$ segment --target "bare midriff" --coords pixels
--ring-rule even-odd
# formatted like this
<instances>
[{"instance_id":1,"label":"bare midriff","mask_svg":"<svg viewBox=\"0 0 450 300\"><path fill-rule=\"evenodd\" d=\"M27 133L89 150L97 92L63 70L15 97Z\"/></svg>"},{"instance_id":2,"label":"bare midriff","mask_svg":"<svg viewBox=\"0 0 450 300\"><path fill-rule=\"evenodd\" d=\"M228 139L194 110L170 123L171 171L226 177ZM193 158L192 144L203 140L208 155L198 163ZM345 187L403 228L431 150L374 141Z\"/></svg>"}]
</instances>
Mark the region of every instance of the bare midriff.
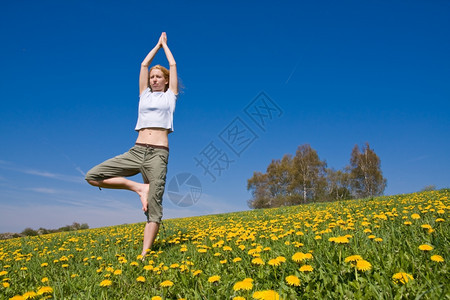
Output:
<instances>
[{"instance_id":1,"label":"bare midriff","mask_svg":"<svg viewBox=\"0 0 450 300\"><path fill-rule=\"evenodd\" d=\"M139 143L156 145L168 147L168 129L160 128L144 128L139 130L138 137L135 143Z\"/></svg>"}]
</instances>

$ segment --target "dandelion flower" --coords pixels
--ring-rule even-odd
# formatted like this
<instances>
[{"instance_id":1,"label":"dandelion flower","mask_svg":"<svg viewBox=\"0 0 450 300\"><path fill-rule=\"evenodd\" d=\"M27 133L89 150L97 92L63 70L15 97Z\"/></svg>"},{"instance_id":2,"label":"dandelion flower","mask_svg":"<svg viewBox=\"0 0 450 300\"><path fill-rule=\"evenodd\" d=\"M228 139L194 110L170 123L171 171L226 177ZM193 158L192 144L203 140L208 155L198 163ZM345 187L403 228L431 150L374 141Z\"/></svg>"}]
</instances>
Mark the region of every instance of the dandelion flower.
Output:
<instances>
[{"instance_id":1,"label":"dandelion flower","mask_svg":"<svg viewBox=\"0 0 450 300\"><path fill-rule=\"evenodd\" d=\"M31 292L27 292L22 295L23 299L32 299L36 297L38 295L33 291L29 291Z\"/></svg>"},{"instance_id":2,"label":"dandelion flower","mask_svg":"<svg viewBox=\"0 0 450 300\"><path fill-rule=\"evenodd\" d=\"M233 259L234 264L235 263L241 261L242 261L242 259L238 257L237 257Z\"/></svg>"},{"instance_id":3,"label":"dandelion flower","mask_svg":"<svg viewBox=\"0 0 450 300\"><path fill-rule=\"evenodd\" d=\"M257 257L253 259L252 262L254 264L259 265L263 265L265 264L263 260L261 258Z\"/></svg>"},{"instance_id":4,"label":"dandelion flower","mask_svg":"<svg viewBox=\"0 0 450 300\"><path fill-rule=\"evenodd\" d=\"M304 265L298 269L300 270L298 271L305 272L312 272L314 270L312 266L310 265Z\"/></svg>"},{"instance_id":5,"label":"dandelion flower","mask_svg":"<svg viewBox=\"0 0 450 300\"><path fill-rule=\"evenodd\" d=\"M172 281L168 280L164 281L159 285L162 287L170 287L174 285L174 283Z\"/></svg>"},{"instance_id":6,"label":"dandelion flower","mask_svg":"<svg viewBox=\"0 0 450 300\"><path fill-rule=\"evenodd\" d=\"M297 252L292 256L292 260L296 262L300 262L304 260L305 258L305 254L302 252Z\"/></svg>"},{"instance_id":7,"label":"dandelion flower","mask_svg":"<svg viewBox=\"0 0 450 300\"><path fill-rule=\"evenodd\" d=\"M431 229L432 228L431 225L427 224L423 224L422 226L421 224L421 228L427 229Z\"/></svg>"},{"instance_id":8,"label":"dandelion flower","mask_svg":"<svg viewBox=\"0 0 450 300\"><path fill-rule=\"evenodd\" d=\"M238 296L237 297L233 297L232 300L246 300L244 297Z\"/></svg>"},{"instance_id":9,"label":"dandelion flower","mask_svg":"<svg viewBox=\"0 0 450 300\"><path fill-rule=\"evenodd\" d=\"M217 282L219 282L221 278L221 277L217 275L213 275L215 276L212 276L208 278L208 282L212 283Z\"/></svg>"},{"instance_id":10,"label":"dandelion flower","mask_svg":"<svg viewBox=\"0 0 450 300\"><path fill-rule=\"evenodd\" d=\"M23 296L19 295L17 295L11 298L8 299L10 300L23 300L24 299Z\"/></svg>"},{"instance_id":11,"label":"dandelion flower","mask_svg":"<svg viewBox=\"0 0 450 300\"><path fill-rule=\"evenodd\" d=\"M197 270L193 272L193 276L196 276L202 273L202 270Z\"/></svg>"},{"instance_id":12,"label":"dandelion flower","mask_svg":"<svg viewBox=\"0 0 450 300\"><path fill-rule=\"evenodd\" d=\"M392 278L395 284L400 283L404 284L408 282L410 280L414 280L413 276L407 273L402 272L396 273L395 273Z\"/></svg>"},{"instance_id":13,"label":"dandelion flower","mask_svg":"<svg viewBox=\"0 0 450 300\"><path fill-rule=\"evenodd\" d=\"M254 293L253 293L252 297L255 299L262 300L279 300L280 298L279 294L273 290L267 290L265 291L258 291Z\"/></svg>"},{"instance_id":14,"label":"dandelion flower","mask_svg":"<svg viewBox=\"0 0 450 300\"><path fill-rule=\"evenodd\" d=\"M413 223L410 221L406 221L405 220L404 225L410 225Z\"/></svg>"},{"instance_id":15,"label":"dandelion flower","mask_svg":"<svg viewBox=\"0 0 450 300\"><path fill-rule=\"evenodd\" d=\"M429 245L425 244L422 244L424 245L420 245L419 248L418 246L419 250L424 251L429 251L433 250L433 247Z\"/></svg>"},{"instance_id":16,"label":"dandelion flower","mask_svg":"<svg viewBox=\"0 0 450 300\"><path fill-rule=\"evenodd\" d=\"M291 275L289 276L287 276L286 279L285 279L288 284L294 286L299 286L300 284L300 280L297 276Z\"/></svg>"},{"instance_id":17,"label":"dandelion flower","mask_svg":"<svg viewBox=\"0 0 450 300\"><path fill-rule=\"evenodd\" d=\"M438 218L434 221L437 222L443 222L446 221L442 218Z\"/></svg>"},{"instance_id":18,"label":"dandelion flower","mask_svg":"<svg viewBox=\"0 0 450 300\"><path fill-rule=\"evenodd\" d=\"M420 215L418 214L412 214L411 217L412 219L416 220L420 219Z\"/></svg>"},{"instance_id":19,"label":"dandelion flower","mask_svg":"<svg viewBox=\"0 0 450 300\"><path fill-rule=\"evenodd\" d=\"M161 300L163 299L159 296L154 296L150 299L153 300Z\"/></svg>"},{"instance_id":20,"label":"dandelion flower","mask_svg":"<svg viewBox=\"0 0 450 300\"><path fill-rule=\"evenodd\" d=\"M43 263L42 262L41 267L47 267L48 265L48 263Z\"/></svg>"},{"instance_id":21,"label":"dandelion flower","mask_svg":"<svg viewBox=\"0 0 450 300\"><path fill-rule=\"evenodd\" d=\"M110 280L106 280L108 279L104 280L100 283L101 288L102 287L107 287L112 285L112 281Z\"/></svg>"},{"instance_id":22,"label":"dandelion flower","mask_svg":"<svg viewBox=\"0 0 450 300\"><path fill-rule=\"evenodd\" d=\"M140 276L136 278L136 281L139 282L145 282L146 281L145 277L141 276Z\"/></svg>"},{"instance_id":23,"label":"dandelion flower","mask_svg":"<svg viewBox=\"0 0 450 300\"><path fill-rule=\"evenodd\" d=\"M2 282L3 287L6 288L10 287L10 283L8 282Z\"/></svg>"},{"instance_id":24,"label":"dandelion flower","mask_svg":"<svg viewBox=\"0 0 450 300\"><path fill-rule=\"evenodd\" d=\"M277 266L281 265L281 262L276 259L273 259L269 260L268 264L272 266Z\"/></svg>"},{"instance_id":25,"label":"dandelion flower","mask_svg":"<svg viewBox=\"0 0 450 300\"><path fill-rule=\"evenodd\" d=\"M437 262L444 262L444 260L442 256L438 255L433 255L432 257L431 255L431 260Z\"/></svg>"},{"instance_id":26,"label":"dandelion flower","mask_svg":"<svg viewBox=\"0 0 450 300\"><path fill-rule=\"evenodd\" d=\"M275 259L282 263L286 262L286 258L282 256L279 256Z\"/></svg>"},{"instance_id":27,"label":"dandelion flower","mask_svg":"<svg viewBox=\"0 0 450 300\"><path fill-rule=\"evenodd\" d=\"M384 240L381 238L375 238L374 241L378 242L382 242Z\"/></svg>"},{"instance_id":28,"label":"dandelion flower","mask_svg":"<svg viewBox=\"0 0 450 300\"><path fill-rule=\"evenodd\" d=\"M358 260L356 263L356 269L360 271L367 271L371 269L372 267L371 263L365 260Z\"/></svg>"},{"instance_id":29,"label":"dandelion flower","mask_svg":"<svg viewBox=\"0 0 450 300\"><path fill-rule=\"evenodd\" d=\"M233 289L234 291L245 290L251 290L253 288L253 284L252 281L248 280L242 280L244 281L239 281L234 284Z\"/></svg>"},{"instance_id":30,"label":"dandelion flower","mask_svg":"<svg viewBox=\"0 0 450 300\"><path fill-rule=\"evenodd\" d=\"M48 295L53 293L53 288L52 288L48 286L44 286L46 287L41 287L37 292L38 295Z\"/></svg>"}]
</instances>

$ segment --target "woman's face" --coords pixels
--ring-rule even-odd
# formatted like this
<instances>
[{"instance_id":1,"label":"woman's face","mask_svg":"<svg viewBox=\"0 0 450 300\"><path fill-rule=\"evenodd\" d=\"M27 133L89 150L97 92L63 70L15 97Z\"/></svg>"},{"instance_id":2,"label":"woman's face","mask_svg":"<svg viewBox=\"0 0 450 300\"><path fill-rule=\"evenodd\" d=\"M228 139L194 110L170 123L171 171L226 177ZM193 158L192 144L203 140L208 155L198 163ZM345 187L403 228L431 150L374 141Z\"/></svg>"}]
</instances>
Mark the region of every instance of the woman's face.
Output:
<instances>
[{"instance_id":1,"label":"woman's face","mask_svg":"<svg viewBox=\"0 0 450 300\"><path fill-rule=\"evenodd\" d=\"M166 80L162 71L158 69L151 69L149 77L149 81L152 92L163 92L165 91L165 87L168 83L168 81Z\"/></svg>"}]
</instances>

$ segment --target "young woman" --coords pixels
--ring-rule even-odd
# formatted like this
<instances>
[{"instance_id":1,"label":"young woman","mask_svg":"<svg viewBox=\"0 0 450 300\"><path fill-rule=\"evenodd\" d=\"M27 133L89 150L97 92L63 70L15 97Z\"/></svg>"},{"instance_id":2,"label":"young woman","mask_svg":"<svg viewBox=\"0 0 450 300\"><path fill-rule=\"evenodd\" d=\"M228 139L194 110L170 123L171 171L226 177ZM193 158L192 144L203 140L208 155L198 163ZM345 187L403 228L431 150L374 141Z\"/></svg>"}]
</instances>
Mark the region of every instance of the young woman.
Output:
<instances>
[{"instance_id":1,"label":"young woman","mask_svg":"<svg viewBox=\"0 0 450 300\"><path fill-rule=\"evenodd\" d=\"M178 92L178 82L176 64L175 60L167 44L167 35L163 31L157 44L148 54L141 64L139 83L140 94L139 109L137 124L135 130L139 132L136 143L128 152L110 159L92 168L86 175L86 179L90 184L101 188L124 189L135 192L139 195L142 205L142 209L147 217L147 222L144 229L144 236L142 254L143 258L151 247L157 235L162 217L162 199L164 191L169 153L168 134L173 132L173 118ZM170 66L170 70L158 65L148 69L154 57L160 48L163 48ZM144 183L140 183L124 178L142 173Z\"/></svg>"}]
</instances>

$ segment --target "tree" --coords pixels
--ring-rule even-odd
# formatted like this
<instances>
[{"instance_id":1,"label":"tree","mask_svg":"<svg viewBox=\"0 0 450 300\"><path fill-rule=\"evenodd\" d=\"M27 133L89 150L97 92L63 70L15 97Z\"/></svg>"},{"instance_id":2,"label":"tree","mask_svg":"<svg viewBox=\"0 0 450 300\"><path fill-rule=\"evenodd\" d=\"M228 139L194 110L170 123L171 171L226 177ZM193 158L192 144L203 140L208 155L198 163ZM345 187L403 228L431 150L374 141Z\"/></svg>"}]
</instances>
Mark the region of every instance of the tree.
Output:
<instances>
[{"instance_id":1,"label":"tree","mask_svg":"<svg viewBox=\"0 0 450 300\"><path fill-rule=\"evenodd\" d=\"M344 200L352 198L351 194L350 175L348 172L339 170L337 172L333 169L327 169L327 181L328 193L330 200Z\"/></svg>"},{"instance_id":2,"label":"tree","mask_svg":"<svg viewBox=\"0 0 450 300\"><path fill-rule=\"evenodd\" d=\"M293 159L293 178L290 189L294 193L300 194L304 204L305 203L317 200L321 195L323 196L326 192L326 162L320 160L316 151L308 144L305 144L298 147L295 157Z\"/></svg>"},{"instance_id":3,"label":"tree","mask_svg":"<svg viewBox=\"0 0 450 300\"><path fill-rule=\"evenodd\" d=\"M387 180L383 177L381 169L381 162L379 158L376 154L373 149L372 150L367 142L361 149L361 152L356 144L352 151L350 161L350 165L348 168L350 175L350 180L352 192L356 197L361 198L372 197L382 195L386 186Z\"/></svg>"},{"instance_id":4,"label":"tree","mask_svg":"<svg viewBox=\"0 0 450 300\"><path fill-rule=\"evenodd\" d=\"M248 200L247 204L251 208L257 209L258 208L267 208L271 207L272 203L272 197L271 199L267 181L268 183L268 178L267 174L264 174L260 172L254 172L252 178L248 179L247 184L247 190L250 190L252 195L252 199Z\"/></svg>"}]
</instances>

